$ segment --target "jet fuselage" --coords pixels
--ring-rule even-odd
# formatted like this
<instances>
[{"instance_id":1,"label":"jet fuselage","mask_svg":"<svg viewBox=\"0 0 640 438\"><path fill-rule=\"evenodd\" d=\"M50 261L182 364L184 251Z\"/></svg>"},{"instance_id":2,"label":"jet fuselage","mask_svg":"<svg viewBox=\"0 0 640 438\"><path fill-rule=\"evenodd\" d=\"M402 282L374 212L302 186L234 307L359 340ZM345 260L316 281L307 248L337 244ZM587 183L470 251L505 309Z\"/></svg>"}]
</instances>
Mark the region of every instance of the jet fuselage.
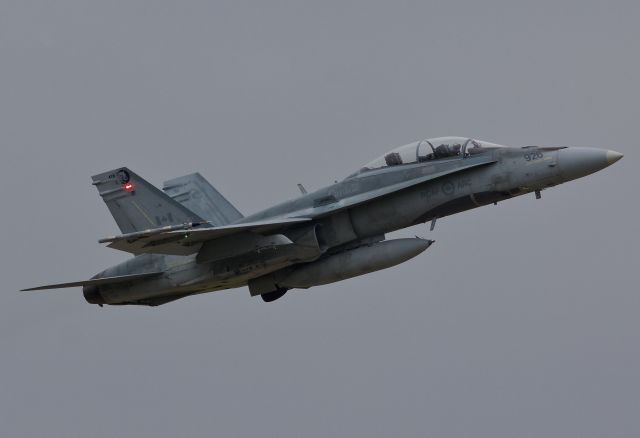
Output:
<instances>
[{"instance_id":1,"label":"jet fuselage","mask_svg":"<svg viewBox=\"0 0 640 438\"><path fill-rule=\"evenodd\" d=\"M422 141L403 147L341 181L235 221L233 225L281 218L312 217L312 221L291 227L276 234L292 244L259 246L250 236L245 244L233 236L204 244L198 254L186 255L142 254L102 272L97 277L115 277L140 272L163 272L160 276L142 281L100 286L85 286L84 295L89 302L101 304L160 304L193 294L249 285L252 295L262 295L266 302L270 292L278 297L290 288L304 288L339 280L397 264L425 250L432 242L420 239L386 245L385 257L374 260L386 233L440 218L474 208L545 189L592 173L617 161L622 156L616 152L589 148L527 147L505 147L468 140L464 145L450 142L438 153L438 145L429 144L428 153L422 151L426 146ZM353 271L336 272L349 263L356 263Z\"/></svg>"}]
</instances>

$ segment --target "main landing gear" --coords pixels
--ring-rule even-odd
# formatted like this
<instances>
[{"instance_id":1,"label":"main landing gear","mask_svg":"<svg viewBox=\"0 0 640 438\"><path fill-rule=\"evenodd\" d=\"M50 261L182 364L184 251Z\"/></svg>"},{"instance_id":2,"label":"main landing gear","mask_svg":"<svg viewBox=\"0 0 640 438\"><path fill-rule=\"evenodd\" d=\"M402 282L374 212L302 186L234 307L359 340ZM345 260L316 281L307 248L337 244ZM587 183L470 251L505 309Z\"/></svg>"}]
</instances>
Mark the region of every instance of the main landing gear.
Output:
<instances>
[{"instance_id":1,"label":"main landing gear","mask_svg":"<svg viewBox=\"0 0 640 438\"><path fill-rule=\"evenodd\" d=\"M272 302L280 298L285 295L288 290L288 289L284 288L280 288L276 290L271 292L264 293L260 295L264 302Z\"/></svg>"}]
</instances>

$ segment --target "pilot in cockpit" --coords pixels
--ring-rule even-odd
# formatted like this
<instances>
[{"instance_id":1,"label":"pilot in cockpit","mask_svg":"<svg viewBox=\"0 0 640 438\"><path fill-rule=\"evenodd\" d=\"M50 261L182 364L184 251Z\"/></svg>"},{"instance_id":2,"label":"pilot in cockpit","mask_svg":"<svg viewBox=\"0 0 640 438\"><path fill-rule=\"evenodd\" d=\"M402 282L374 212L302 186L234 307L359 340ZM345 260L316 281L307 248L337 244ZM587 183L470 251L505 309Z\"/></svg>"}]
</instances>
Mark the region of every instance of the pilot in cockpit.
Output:
<instances>
[{"instance_id":1,"label":"pilot in cockpit","mask_svg":"<svg viewBox=\"0 0 640 438\"><path fill-rule=\"evenodd\" d=\"M455 144L451 145L447 144L441 144L435 148L435 158L442 158L456 156L460 155L461 145L459 144Z\"/></svg>"}]
</instances>

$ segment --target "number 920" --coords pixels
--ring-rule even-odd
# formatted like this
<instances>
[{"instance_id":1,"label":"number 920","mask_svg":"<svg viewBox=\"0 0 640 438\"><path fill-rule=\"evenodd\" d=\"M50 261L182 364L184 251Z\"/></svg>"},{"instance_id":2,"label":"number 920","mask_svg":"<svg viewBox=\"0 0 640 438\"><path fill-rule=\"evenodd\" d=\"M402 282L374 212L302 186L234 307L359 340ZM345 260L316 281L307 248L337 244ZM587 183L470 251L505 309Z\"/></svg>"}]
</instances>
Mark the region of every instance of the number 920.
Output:
<instances>
[{"instance_id":1,"label":"number 920","mask_svg":"<svg viewBox=\"0 0 640 438\"><path fill-rule=\"evenodd\" d=\"M543 153L539 151L534 151L536 152L532 152L524 154L524 157L526 161L531 161L541 159L544 157Z\"/></svg>"}]
</instances>

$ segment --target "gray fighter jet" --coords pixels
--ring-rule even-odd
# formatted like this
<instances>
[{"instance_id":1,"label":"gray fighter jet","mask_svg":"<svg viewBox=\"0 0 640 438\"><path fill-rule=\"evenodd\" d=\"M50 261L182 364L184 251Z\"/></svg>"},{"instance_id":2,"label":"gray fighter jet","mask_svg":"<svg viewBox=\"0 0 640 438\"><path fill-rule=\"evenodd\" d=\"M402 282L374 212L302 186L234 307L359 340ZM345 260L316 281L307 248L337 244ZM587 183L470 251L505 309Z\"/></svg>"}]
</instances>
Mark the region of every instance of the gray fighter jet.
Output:
<instances>
[{"instance_id":1,"label":"gray fighter jet","mask_svg":"<svg viewBox=\"0 0 640 438\"><path fill-rule=\"evenodd\" d=\"M103 271L89 280L43 286L25 290L36 290L82 286L85 299L94 304L157 306L194 294L247 286L252 296L260 295L265 302L275 301L291 289L305 289L343 280L393 266L412 258L429 248L433 241L419 238L385 239L385 233L430 221L432 230L439 218L533 192L538 199L542 190L601 170L622 158L622 154L613 151L578 147L507 147L478 140L458 137L445 137L419 141L397 148L368 164L341 181L308 194L300 184L301 196L245 217L198 173L166 181L162 192L126 167L92 176L93 182L123 234L99 240L110 247L133 254L133 258Z\"/></svg>"}]
</instances>

